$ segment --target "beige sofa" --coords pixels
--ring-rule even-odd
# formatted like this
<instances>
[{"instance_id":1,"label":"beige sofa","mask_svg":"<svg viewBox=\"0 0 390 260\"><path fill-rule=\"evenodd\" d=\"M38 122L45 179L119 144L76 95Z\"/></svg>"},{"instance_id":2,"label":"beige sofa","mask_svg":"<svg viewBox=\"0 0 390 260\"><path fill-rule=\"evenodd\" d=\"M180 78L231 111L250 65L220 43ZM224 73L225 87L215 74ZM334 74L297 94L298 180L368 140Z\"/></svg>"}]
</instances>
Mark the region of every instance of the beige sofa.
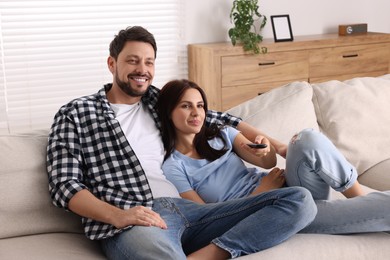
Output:
<instances>
[{"instance_id":1,"label":"beige sofa","mask_svg":"<svg viewBox=\"0 0 390 260\"><path fill-rule=\"evenodd\" d=\"M311 84L304 82L294 82L262 95L231 109L230 112L259 127L274 137L286 142L297 131L309 127L322 130L338 146L345 155L358 169L360 182L367 186L366 190L390 190L390 115L390 74L379 78L358 78L343 82L333 81L317 84ZM90 241L84 236L79 217L70 212L66 212L53 206L49 197L45 161L48 129L23 135L0 135L0 259L105 259L98 242ZM390 233L373 233L343 236L335 235L298 234L286 242L275 247L252 255L241 257L244 259L390 259ZM284 160L280 159L278 165L283 168Z\"/></svg>"}]
</instances>

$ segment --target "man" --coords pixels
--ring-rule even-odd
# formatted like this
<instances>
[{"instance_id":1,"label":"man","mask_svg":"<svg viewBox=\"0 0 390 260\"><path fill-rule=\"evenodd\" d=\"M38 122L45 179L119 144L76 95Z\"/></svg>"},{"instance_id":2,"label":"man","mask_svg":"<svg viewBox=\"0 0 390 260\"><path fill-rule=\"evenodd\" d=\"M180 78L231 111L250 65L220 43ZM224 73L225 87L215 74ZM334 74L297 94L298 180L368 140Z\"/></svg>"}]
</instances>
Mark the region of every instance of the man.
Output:
<instances>
[{"instance_id":1,"label":"man","mask_svg":"<svg viewBox=\"0 0 390 260\"><path fill-rule=\"evenodd\" d=\"M86 235L91 239L101 240L102 247L109 259L185 259L187 254L188 259L224 259L252 253L277 245L303 228L312 221L316 213L316 206L307 190L300 188L289 188L277 190L240 200L233 200L225 203L201 205L181 199L177 191L162 173L161 167L163 160L164 152L159 130L160 123L155 108L159 90L152 85L157 47L153 35L141 27L130 27L125 30L121 30L110 44L110 55L107 62L109 70L113 75L113 83L107 85L96 94L74 100L61 108L55 117L49 137L48 152L48 168L50 192L55 205L64 208L82 216ZM253 139L256 133L252 128L236 118L226 114L210 112L208 116L210 121L218 121L236 126Z\"/></svg>"}]
</instances>

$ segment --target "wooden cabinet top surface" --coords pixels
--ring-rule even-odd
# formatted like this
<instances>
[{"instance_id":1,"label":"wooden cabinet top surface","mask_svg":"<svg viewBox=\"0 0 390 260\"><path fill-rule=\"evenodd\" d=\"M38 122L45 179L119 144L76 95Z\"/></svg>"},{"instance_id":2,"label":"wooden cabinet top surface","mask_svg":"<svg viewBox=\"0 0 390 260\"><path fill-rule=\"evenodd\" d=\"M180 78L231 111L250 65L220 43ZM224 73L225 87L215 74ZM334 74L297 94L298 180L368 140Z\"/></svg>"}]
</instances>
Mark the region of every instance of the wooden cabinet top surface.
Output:
<instances>
[{"instance_id":1,"label":"wooden cabinet top surface","mask_svg":"<svg viewBox=\"0 0 390 260\"><path fill-rule=\"evenodd\" d=\"M273 39L264 39L260 44L261 47L266 47L269 52L273 52L293 50L305 50L317 48L336 47L384 42L390 42L390 34L382 33L369 32L365 34L349 36L340 36L337 34L326 34L316 35L298 36L294 37L294 41L288 42L279 42L275 43ZM199 48L208 49L213 52L214 55L226 56L231 55L239 55L246 54L240 45L233 46L230 42L220 42L218 43L189 44L189 49L194 48Z\"/></svg>"}]
</instances>

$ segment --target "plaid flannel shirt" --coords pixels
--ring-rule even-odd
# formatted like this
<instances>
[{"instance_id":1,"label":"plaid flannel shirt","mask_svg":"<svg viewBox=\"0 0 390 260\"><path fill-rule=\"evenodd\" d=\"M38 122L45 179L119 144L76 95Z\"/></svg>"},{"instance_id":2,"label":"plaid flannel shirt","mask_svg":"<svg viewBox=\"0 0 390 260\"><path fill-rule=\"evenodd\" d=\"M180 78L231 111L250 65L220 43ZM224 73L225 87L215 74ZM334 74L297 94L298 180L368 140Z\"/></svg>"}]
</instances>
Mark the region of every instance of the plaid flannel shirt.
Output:
<instances>
[{"instance_id":1,"label":"plaid flannel shirt","mask_svg":"<svg viewBox=\"0 0 390 260\"><path fill-rule=\"evenodd\" d=\"M128 209L137 205L141 205L151 208L153 204L153 196L145 174L134 152L124 134L106 97L106 92L111 88L112 84L108 84L96 94L76 99L60 108L55 116L49 137L47 151L47 169L49 177L49 189L54 205L68 210L68 204L73 195L82 190L87 189L98 198L122 209ZM123 231L111 225L83 217L82 221L86 236L92 240L107 238ZM160 122L156 111L156 107L159 91L156 87L150 86L148 91L142 98L142 102L146 104L155 122L158 129L160 129ZM207 114L207 122L225 124L237 126L241 119L232 116L228 114L209 110Z\"/></svg>"}]
</instances>

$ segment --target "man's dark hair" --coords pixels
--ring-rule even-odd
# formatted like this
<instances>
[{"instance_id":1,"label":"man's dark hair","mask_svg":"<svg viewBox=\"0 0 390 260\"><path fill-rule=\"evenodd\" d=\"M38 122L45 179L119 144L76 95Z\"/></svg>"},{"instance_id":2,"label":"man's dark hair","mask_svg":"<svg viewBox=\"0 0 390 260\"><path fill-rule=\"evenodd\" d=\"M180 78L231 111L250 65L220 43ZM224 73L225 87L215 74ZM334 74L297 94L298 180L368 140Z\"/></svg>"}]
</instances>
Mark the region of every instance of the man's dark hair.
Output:
<instances>
[{"instance_id":1,"label":"man's dark hair","mask_svg":"<svg viewBox=\"0 0 390 260\"><path fill-rule=\"evenodd\" d=\"M157 46L153 35L148 31L144 28L140 26L132 26L119 31L119 32L115 37L110 44L109 50L110 52L110 56L117 60L119 54L122 50L126 42L131 41L138 41L147 43L151 44L154 50L155 54L155 58L156 58L157 50Z\"/></svg>"}]
</instances>

